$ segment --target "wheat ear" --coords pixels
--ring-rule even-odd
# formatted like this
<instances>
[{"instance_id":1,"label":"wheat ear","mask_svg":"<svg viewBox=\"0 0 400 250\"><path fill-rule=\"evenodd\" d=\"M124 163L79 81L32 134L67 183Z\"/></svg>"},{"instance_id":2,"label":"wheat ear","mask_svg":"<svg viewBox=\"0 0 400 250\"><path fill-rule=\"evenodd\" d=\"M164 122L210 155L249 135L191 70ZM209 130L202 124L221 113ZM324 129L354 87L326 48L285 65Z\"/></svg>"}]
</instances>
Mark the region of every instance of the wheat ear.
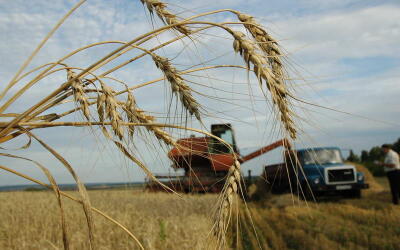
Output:
<instances>
[{"instance_id":1,"label":"wheat ear","mask_svg":"<svg viewBox=\"0 0 400 250\"><path fill-rule=\"evenodd\" d=\"M214 233L216 237L220 240L221 244L225 244L225 237L228 227L230 221L232 208L234 197L238 192L241 186L241 174L240 172L241 166L238 160L235 160L234 164L230 167L226 182L225 183L216 213L215 218L216 223L214 226Z\"/></svg>"},{"instance_id":2,"label":"wheat ear","mask_svg":"<svg viewBox=\"0 0 400 250\"><path fill-rule=\"evenodd\" d=\"M153 132L157 139L161 140L166 144L171 146L175 146L176 144L175 140L168 133L157 126L151 126L151 124L154 123L155 117L151 116L145 114L143 110L137 109L136 108L135 113L135 114L139 122L142 123L149 124L150 126L146 126L146 127L149 131Z\"/></svg>"},{"instance_id":3,"label":"wheat ear","mask_svg":"<svg viewBox=\"0 0 400 250\"><path fill-rule=\"evenodd\" d=\"M268 59L271 65L273 73L280 83L283 84L284 75L283 66L281 59L282 55L277 41L271 37L265 29L263 29L261 25L256 22L253 16L241 13L237 13L239 20L245 23L244 25L257 42L259 46L265 53L269 55Z\"/></svg>"},{"instance_id":4,"label":"wheat ear","mask_svg":"<svg viewBox=\"0 0 400 250\"><path fill-rule=\"evenodd\" d=\"M103 82L101 82L102 94L98 95L97 100L97 109L100 121L103 122L107 118L111 122L111 126L115 135L122 141L124 133L123 126L120 124L123 122L122 117L119 111L121 107L117 100L115 96L115 91L108 86Z\"/></svg>"},{"instance_id":5,"label":"wheat ear","mask_svg":"<svg viewBox=\"0 0 400 250\"><path fill-rule=\"evenodd\" d=\"M71 86L73 93L75 102L79 103L81 106L81 110L88 121L90 118L89 104L88 99L84 90L83 83L79 78L77 78L71 82ZM67 70L67 76L68 82L76 77L76 75L72 70L68 69Z\"/></svg>"},{"instance_id":6,"label":"wheat ear","mask_svg":"<svg viewBox=\"0 0 400 250\"><path fill-rule=\"evenodd\" d=\"M135 116L133 112L136 108L136 101L134 97L130 91L128 89L127 100L125 104L125 107L127 119L130 123L134 123L138 122L138 120L136 114ZM131 138L133 138L133 137L135 130L135 126L131 125L129 126L128 127L128 131Z\"/></svg>"},{"instance_id":7,"label":"wheat ear","mask_svg":"<svg viewBox=\"0 0 400 250\"><path fill-rule=\"evenodd\" d=\"M270 92L273 102L279 111L281 120L285 129L289 134L292 139L296 139L297 131L293 121L291 117L292 116L292 112L289 107L289 102L286 97L288 93L287 89L283 83L280 79L276 77L272 70L268 67L268 63L265 56L257 49L257 45L252 41L248 39L242 32L236 31L231 31L234 38L233 47L235 51L241 54L248 67L252 65L257 78L261 86L264 81Z\"/></svg>"},{"instance_id":8,"label":"wheat ear","mask_svg":"<svg viewBox=\"0 0 400 250\"><path fill-rule=\"evenodd\" d=\"M166 9L167 4L157 0L141 0L142 4L145 5L151 14L155 11L159 17L164 23L168 25L172 25L180 23L176 15L170 12ZM185 25L183 24L172 27L176 30L185 35L189 35L192 31Z\"/></svg>"},{"instance_id":9,"label":"wheat ear","mask_svg":"<svg viewBox=\"0 0 400 250\"><path fill-rule=\"evenodd\" d=\"M193 96L192 97L191 89L185 82L174 66L170 62L167 58L163 57L153 54L152 57L157 67L162 70L166 78L170 83L172 92L176 94L179 98L181 102L186 109L190 114L195 116L200 122L201 119L199 109L200 106Z\"/></svg>"}]
</instances>

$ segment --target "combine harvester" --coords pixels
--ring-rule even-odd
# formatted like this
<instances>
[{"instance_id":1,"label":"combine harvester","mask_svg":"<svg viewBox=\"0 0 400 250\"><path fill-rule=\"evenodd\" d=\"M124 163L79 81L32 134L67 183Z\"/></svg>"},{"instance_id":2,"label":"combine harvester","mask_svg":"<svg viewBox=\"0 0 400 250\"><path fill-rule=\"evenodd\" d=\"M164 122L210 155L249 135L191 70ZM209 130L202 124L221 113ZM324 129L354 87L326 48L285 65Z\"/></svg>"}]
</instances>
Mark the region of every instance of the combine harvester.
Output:
<instances>
[{"instance_id":1,"label":"combine harvester","mask_svg":"<svg viewBox=\"0 0 400 250\"><path fill-rule=\"evenodd\" d=\"M193 137L181 139L177 141L178 147L174 147L168 154L173 163L172 168L184 170L184 176L160 175L156 175L156 178L160 180L164 184L174 190L180 192L195 192L202 193L209 192L216 193L222 190L224 183L224 177L226 177L230 168L234 162L234 153L242 164L243 163L268 152L278 147L283 146L290 149L290 143L284 139L263 147L245 156L241 156L237 147L233 130L230 124L213 124L211 127L211 133L215 136L221 138L233 148L234 152L228 147L215 138L209 137ZM165 189L159 185L151 181L147 181L147 189L154 191L160 191Z\"/></svg>"},{"instance_id":2,"label":"combine harvester","mask_svg":"<svg viewBox=\"0 0 400 250\"><path fill-rule=\"evenodd\" d=\"M173 163L172 168L184 170L184 176L160 175L155 175L163 184L178 192L217 193L221 191L225 182L224 179L234 162L234 154L242 164L243 163L279 147L284 146L284 163L266 166L261 177L266 184L266 190L259 190L263 192L271 191L280 192L294 191L306 198L335 194L339 194L351 197L361 197L361 190L370 187L365 182L364 174L360 172L352 165L344 163L340 149L335 147L312 148L299 150L292 150L289 142L285 138L263 147L245 156L241 156L237 147L233 130L230 124L212 124L211 133L215 136L220 138L230 145L234 152L224 144L212 137L193 137L177 140L178 147L173 148L168 154ZM154 191L164 191L163 187L152 181L147 181L147 189Z\"/></svg>"}]
</instances>

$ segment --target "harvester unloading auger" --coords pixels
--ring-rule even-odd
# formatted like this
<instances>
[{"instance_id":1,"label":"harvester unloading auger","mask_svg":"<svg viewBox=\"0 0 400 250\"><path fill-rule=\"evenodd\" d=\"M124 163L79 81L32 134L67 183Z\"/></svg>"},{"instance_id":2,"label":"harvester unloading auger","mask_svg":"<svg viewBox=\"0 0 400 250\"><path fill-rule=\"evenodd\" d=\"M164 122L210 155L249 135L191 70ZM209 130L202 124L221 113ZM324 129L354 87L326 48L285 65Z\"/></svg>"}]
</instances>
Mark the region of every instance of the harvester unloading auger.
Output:
<instances>
[{"instance_id":1,"label":"harvester unloading auger","mask_svg":"<svg viewBox=\"0 0 400 250\"><path fill-rule=\"evenodd\" d=\"M269 145L263 147L245 156L241 156L237 147L233 130L230 124L213 124L211 127L211 133L215 136L220 138L230 145L231 148L212 137L196 137L184 138L177 141L177 147L172 148L167 155L173 161L172 168L177 169L184 169L184 176L160 175L155 175L164 184L174 190L180 192L220 192L224 184L223 178L227 176L229 169L234 164L234 155L236 155L240 162L243 163L268 152L280 146L290 149L290 144L288 140L284 139L275 142ZM147 183L147 188L154 191L163 190L165 188L154 182L151 181Z\"/></svg>"}]
</instances>

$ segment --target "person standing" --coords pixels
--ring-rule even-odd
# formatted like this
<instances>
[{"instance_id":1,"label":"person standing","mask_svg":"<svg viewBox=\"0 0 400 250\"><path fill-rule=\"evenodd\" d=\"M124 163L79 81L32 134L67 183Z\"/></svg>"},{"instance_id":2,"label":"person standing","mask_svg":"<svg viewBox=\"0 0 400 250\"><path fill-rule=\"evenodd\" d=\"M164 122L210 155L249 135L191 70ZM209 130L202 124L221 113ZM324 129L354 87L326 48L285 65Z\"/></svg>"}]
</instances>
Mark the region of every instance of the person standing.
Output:
<instances>
[{"instance_id":1,"label":"person standing","mask_svg":"<svg viewBox=\"0 0 400 250\"><path fill-rule=\"evenodd\" d=\"M385 155L384 162L379 164L380 165L384 167L384 171L385 171L388 179L391 191L393 204L399 205L400 191L400 167L399 156L395 151L391 149L391 146L387 144L383 144L381 147Z\"/></svg>"}]
</instances>

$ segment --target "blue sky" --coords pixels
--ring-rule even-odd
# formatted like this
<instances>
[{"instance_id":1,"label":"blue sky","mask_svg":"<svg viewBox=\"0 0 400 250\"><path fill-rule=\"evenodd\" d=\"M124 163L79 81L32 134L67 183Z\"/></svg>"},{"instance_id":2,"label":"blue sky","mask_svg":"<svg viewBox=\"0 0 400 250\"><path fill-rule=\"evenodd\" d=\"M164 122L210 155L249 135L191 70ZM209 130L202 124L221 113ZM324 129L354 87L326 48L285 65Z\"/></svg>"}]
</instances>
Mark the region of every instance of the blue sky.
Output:
<instances>
[{"instance_id":1,"label":"blue sky","mask_svg":"<svg viewBox=\"0 0 400 250\"><path fill-rule=\"evenodd\" d=\"M270 31L286 50L290 63L297 71L290 76L297 79L301 77L303 81L296 80L293 84L299 97L316 104L340 110L355 115L348 115L298 103L299 114L302 120L298 122L303 132L296 146L336 146L353 149L357 152L387 142L394 142L400 135L399 99L400 95L400 3L396 1L327 0L323 1L311 0L249 0L193 1L168 1L171 10L184 17L205 11L226 8L233 8L252 15ZM139 0L93 1L89 0L71 16L42 50L29 68L57 59L73 49L95 42L106 40L118 40L127 41L159 24L158 19L153 24ZM5 1L0 1L0 33L2 38L0 42L0 88L6 85L23 61L63 14L78 1ZM68 128L62 134L56 129L36 132L44 139L63 153L87 182L120 181L142 180L143 174L130 164L103 139L95 140L89 130ZM225 115L233 115L248 123L233 121L239 146L245 153L279 138L279 134L273 133L267 107L257 103L254 108L261 112L256 114L237 107ZM42 148L34 144L25 152L18 152L42 162L50 168L60 183L71 182L71 178ZM160 75L146 74L153 66L151 61L145 60L131 65L114 76L129 82L148 80ZM23 101L18 102L6 112L18 112L63 81L63 76L56 75L32 90ZM136 93L138 100L144 109L157 111L161 103L154 101L165 98L165 93L160 93L156 86ZM230 42L210 36L202 41L204 57L223 54L231 50ZM103 48L88 51L71 59L68 63L82 67L99 58L103 52ZM154 172L168 172L168 159L161 159L165 152L161 150L146 160ZM257 174L263 165L277 160L277 153L247 163L243 170L252 169ZM1 163L26 171L33 176L44 179L39 172L33 168L25 169L26 163L2 158ZM245 82L248 77L228 71L218 72L218 77L238 82ZM17 177L0 172L0 183L5 185L25 183ZM235 20L231 14L221 14L209 18L214 21L224 21ZM214 62L233 62L243 64L239 57L231 55ZM232 109L204 99L204 105L213 109ZM175 61L183 69L194 59L189 56ZM162 52L170 56L177 55L177 48L173 47ZM210 118L204 122L208 125L216 121ZM214 86L220 84L207 79ZM22 143L18 140L11 147ZM79 116L70 118L80 120ZM206 50L212 46L212 51Z\"/></svg>"}]
</instances>

